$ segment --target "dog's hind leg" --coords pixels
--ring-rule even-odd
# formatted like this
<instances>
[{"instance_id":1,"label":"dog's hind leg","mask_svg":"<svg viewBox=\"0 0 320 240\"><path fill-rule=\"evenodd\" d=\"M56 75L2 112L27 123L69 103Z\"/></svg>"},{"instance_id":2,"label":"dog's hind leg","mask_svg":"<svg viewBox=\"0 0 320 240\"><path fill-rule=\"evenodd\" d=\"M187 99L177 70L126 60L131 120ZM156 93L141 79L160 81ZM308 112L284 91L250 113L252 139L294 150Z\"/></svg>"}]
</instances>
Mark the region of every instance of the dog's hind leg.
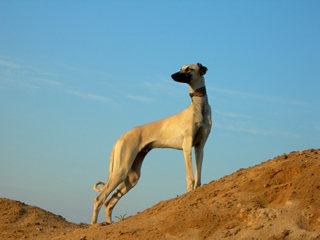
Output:
<instances>
[{"instance_id":1,"label":"dog's hind leg","mask_svg":"<svg viewBox=\"0 0 320 240\"><path fill-rule=\"evenodd\" d=\"M94 199L94 209L91 224L95 224L97 221L98 216L100 209L110 193L120 184L126 179L128 175L128 171L124 169L120 169L117 171L112 173L109 177L105 185L103 186L101 191L99 195L95 198Z\"/></svg>"},{"instance_id":2,"label":"dog's hind leg","mask_svg":"<svg viewBox=\"0 0 320 240\"><path fill-rule=\"evenodd\" d=\"M93 214L91 222L91 224L95 224L97 221L98 215L101 208L104 202L110 193L121 183L122 179L117 179L117 178L113 176L109 176L109 178L107 182L102 189L99 195L95 198L94 199L94 207Z\"/></svg>"},{"instance_id":3,"label":"dog's hind leg","mask_svg":"<svg viewBox=\"0 0 320 240\"><path fill-rule=\"evenodd\" d=\"M130 170L126 179L120 184L118 188L112 196L104 203L106 212L106 218L108 223L111 223L111 219L112 211L115 206L120 199L122 197L137 184L141 174L141 168L143 160L147 153L148 152L139 152Z\"/></svg>"}]
</instances>

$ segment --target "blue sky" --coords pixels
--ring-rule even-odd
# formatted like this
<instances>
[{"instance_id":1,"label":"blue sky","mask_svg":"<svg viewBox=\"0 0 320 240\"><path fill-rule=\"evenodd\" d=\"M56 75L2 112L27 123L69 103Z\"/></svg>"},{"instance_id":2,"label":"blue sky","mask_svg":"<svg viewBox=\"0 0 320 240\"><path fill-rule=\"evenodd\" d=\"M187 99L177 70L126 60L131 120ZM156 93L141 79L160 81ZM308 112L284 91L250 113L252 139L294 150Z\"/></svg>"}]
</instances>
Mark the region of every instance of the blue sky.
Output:
<instances>
[{"instance_id":1,"label":"blue sky","mask_svg":"<svg viewBox=\"0 0 320 240\"><path fill-rule=\"evenodd\" d=\"M188 86L173 81L170 76L184 65L199 62L209 69L205 76L213 122L212 131L206 146L203 167L202 182L207 183L242 168L252 166L287 152L320 147L320 1L0 1L0 197L16 199L61 215L74 222L90 222L93 208L93 198L98 194L91 189L95 181L106 181L108 176L109 158L114 143L123 133L131 128L178 113L189 105ZM144 162L141 179L136 187L123 198L115 208L113 216L136 214L162 200L173 198L186 192L185 169L182 151L168 149L155 149L150 152ZM104 210L100 214L99 221L105 221Z\"/></svg>"}]
</instances>

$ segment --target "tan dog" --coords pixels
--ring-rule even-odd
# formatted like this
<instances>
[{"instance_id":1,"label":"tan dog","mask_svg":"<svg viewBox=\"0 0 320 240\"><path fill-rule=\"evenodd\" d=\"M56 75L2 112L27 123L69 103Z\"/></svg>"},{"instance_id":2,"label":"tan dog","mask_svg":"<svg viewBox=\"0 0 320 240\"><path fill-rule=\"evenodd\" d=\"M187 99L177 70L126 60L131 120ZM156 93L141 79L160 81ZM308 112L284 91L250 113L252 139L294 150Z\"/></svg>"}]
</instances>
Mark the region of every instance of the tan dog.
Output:
<instances>
[{"instance_id":1,"label":"tan dog","mask_svg":"<svg viewBox=\"0 0 320 240\"><path fill-rule=\"evenodd\" d=\"M183 66L180 71L170 76L176 81L188 84L192 101L188 108L177 114L167 118L136 127L123 134L117 141L113 147L110 159L109 175L106 183L98 182L94 185L94 190L101 192L94 200L94 209L91 224L96 223L100 209L104 202L106 213L107 223L111 223L111 214L114 207L121 197L137 184L143 160L149 151L154 148L171 148L183 150L186 168L186 172L187 190L189 191L201 185L201 171L203 156L203 149L210 132L211 126L211 109L208 103L203 75L207 72L207 68L198 63L190 65ZM192 147L194 147L195 155L195 179L193 175L191 152ZM118 185L118 188L112 196L105 202L108 196ZM100 188L96 186L100 184L104 186Z\"/></svg>"}]
</instances>

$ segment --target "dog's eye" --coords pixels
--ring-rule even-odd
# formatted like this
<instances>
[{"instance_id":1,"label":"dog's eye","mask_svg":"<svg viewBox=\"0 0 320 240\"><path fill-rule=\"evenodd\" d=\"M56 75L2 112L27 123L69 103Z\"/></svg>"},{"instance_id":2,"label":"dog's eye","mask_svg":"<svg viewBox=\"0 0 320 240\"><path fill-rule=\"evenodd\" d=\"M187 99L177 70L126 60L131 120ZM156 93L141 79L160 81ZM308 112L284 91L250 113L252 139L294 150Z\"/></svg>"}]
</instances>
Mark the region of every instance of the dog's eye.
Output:
<instances>
[{"instance_id":1,"label":"dog's eye","mask_svg":"<svg viewBox=\"0 0 320 240\"><path fill-rule=\"evenodd\" d=\"M187 72L195 70L193 69L189 67L188 67L184 70Z\"/></svg>"}]
</instances>

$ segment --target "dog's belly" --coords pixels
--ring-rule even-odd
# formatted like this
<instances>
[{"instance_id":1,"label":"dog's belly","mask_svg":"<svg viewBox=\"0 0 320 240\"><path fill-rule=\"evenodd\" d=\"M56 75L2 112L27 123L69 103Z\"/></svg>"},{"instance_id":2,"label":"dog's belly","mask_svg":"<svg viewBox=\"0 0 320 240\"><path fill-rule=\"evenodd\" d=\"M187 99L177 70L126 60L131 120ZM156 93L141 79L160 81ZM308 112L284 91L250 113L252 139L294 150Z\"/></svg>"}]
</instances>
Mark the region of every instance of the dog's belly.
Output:
<instances>
[{"instance_id":1,"label":"dog's belly","mask_svg":"<svg viewBox=\"0 0 320 240\"><path fill-rule=\"evenodd\" d=\"M148 143L143 149L148 151L154 148L171 148L179 150L182 150L182 140L180 139L170 139L168 140L156 140Z\"/></svg>"}]
</instances>

